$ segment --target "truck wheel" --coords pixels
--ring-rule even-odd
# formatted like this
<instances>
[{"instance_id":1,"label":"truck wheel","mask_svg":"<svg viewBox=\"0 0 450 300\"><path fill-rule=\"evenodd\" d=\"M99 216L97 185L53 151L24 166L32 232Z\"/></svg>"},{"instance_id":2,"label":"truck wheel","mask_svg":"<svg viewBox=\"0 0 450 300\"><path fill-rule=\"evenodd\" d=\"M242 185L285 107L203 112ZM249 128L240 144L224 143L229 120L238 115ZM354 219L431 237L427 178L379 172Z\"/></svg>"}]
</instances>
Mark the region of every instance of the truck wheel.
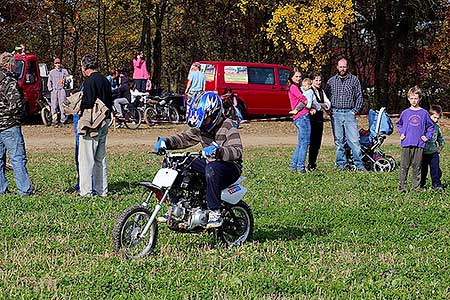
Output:
<instances>
[{"instance_id":1,"label":"truck wheel","mask_svg":"<svg viewBox=\"0 0 450 300\"><path fill-rule=\"evenodd\" d=\"M52 117L50 109L48 106L44 106L41 110L41 117L44 125L46 126L50 126L52 122Z\"/></svg>"}]
</instances>

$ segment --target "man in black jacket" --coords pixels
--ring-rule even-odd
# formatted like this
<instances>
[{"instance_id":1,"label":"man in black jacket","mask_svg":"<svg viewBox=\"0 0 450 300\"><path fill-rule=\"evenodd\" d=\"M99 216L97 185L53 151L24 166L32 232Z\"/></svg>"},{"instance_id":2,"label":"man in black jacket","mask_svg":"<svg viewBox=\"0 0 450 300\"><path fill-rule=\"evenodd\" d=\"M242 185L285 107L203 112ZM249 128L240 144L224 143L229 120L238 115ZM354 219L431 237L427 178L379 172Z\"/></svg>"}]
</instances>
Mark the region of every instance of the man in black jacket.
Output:
<instances>
[{"instance_id":1,"label":"man in black jacket","mask_svg":"<svg viewBox=\"0 0 450 300\"><path fill-rule=\"evenodd\" d=\"M21 129L21 124L24 113L23 95L20 91L16 80L11 72L15 66L13 54L5 52L0 55L0 195L7 192L8 182L4 173L6 161L6 152L8 152L13 169L18 193L22 196L27 196L32 194L31 184L26 167L27 160L24 141Z\"/></svg>"},{"instance_id":2,"label":"man in black jacket","mask_svg":"<svg viewBox=\"0 0 450 300\"><path fill-rule=\"evenodd\" d=\"M108 130L108 119L106 123L103 127L98 128L98 135L94 137L88 135L80 136L79 145L80 196L85 196L98 195L103 197L107 196L108 191L107 176L106 149L106 141ZM107 78L98 72L98 62L96 57L92 54L88 54L83 57L81 62L83 76L86 78L83 84L83 96L81 106L81 118L85 110L93 108L97 99L103 102L106 107L111 111L113 105L111 86Z\"/></svg>"}]
</instances>

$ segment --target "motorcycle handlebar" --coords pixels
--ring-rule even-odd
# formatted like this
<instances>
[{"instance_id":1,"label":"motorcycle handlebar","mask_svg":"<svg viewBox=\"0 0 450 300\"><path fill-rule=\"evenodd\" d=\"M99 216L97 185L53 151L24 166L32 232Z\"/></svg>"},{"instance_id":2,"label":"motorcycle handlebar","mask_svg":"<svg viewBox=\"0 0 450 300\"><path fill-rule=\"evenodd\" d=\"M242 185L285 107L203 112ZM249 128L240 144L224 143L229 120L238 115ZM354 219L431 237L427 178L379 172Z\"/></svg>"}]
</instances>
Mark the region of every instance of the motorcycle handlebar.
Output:
<instances>
[{"instance_id":1,"label":"motorcycle handlebar","mask_svg":"<svg viewBox=\"0 0 450 300\"><path fill-rule=\"evenodd\" d=\"M202 151L186 152L172 152L164 148L163 148L156 152L152 152L155 154L160 156L173 157L201 157L202 155Z\"/></svg>"}]
</instances>

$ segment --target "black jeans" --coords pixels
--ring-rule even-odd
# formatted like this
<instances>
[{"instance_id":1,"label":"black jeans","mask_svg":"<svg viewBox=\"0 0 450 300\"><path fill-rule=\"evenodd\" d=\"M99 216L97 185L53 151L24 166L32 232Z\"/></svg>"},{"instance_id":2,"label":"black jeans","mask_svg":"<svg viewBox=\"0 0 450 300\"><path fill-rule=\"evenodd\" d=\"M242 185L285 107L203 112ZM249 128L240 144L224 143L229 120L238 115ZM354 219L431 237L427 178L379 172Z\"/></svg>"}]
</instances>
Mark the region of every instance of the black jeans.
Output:
<instances>
[{"instance_id":1,"label":"black jeans","mask_svg":"<svg viewBox=\"0 0 450 300\"><path fill-rule=\"evenodd\" d=\"M240 175L240 171L236 165L232 162L218 161L214 161L207 163L205 159L202 158L198 158L193 161L191 166L193 170L205 176L206 180L206 196L208 208L211 210L216 210L221 208L221 191L233 183L238 179Z\"/></svg>"},{"instance_id":2,"label":"black jeans","mask_svg":"<svg viewBox=\"0 0 450 300\"><path fill-rule=\"evenodd\" d=\"M438 187L442 187L441 178L442 174L441 170L439 166L439 156L438 152L436 152L432 154L423 154L422 156L421 169L421 178L420 185L421 187L425 186L427 174L428 172L428 165L430 168L430 173L432 181L432 187L434 188Z\"/></svg>"},{"instance_id":3,"label":"black jeans","mask_svg":"<svg viewBox=\"0 0 450 300\"><path fill-rule=\"evenodd\" d=\"M309 150L309 157L308 159L309 167L314 168L317 166L317 159L322 140L323 130L323 121L324 123L323 115L323 111L317 111L314 115L310 115L311 130Z\"/></svg>"}]
</instances>

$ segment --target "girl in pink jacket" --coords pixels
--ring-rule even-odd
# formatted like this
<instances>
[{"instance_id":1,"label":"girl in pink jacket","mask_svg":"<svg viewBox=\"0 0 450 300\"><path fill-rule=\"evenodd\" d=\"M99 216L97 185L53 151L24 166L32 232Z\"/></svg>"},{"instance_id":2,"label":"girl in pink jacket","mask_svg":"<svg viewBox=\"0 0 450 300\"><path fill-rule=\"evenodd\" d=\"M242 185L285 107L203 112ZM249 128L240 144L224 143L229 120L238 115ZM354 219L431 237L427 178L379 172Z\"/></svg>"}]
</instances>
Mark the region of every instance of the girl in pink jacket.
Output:
<instances>
[{"instance_id":1,"label":"girl in pink jacket","mask_svg":"<svg viewBox=\"0 0 450 300\"><path fill-rule=\"evenodd\" d=\"M149 79L149 75L147 69L146 62L144 58L143 53L142 51L138 51L136 56L133 60L134 71L133 74L133 78L136 84L137 89L141 92L145 92L146 90L147 80Z\"/></svg>"},{"instance_id":2,"label":"girl in pink jacket","mask_svg":"<svg viewBox=\"0 0 450 300\"><path fill-rule=\"evenodd\" d=\"M309 115L309 110L306 106L307 100L300 90L301 73L295 69L289 73L288 85L289 87L288 94L292 109L296 110L302 102L305 106L293 116L294 124L296 126L298 133L298 143L293 153L290 165L290 170L299 173L306 173L305 162L307 152L310 141L310 137L311 129Z\"/></svg>"}]
</instances>

